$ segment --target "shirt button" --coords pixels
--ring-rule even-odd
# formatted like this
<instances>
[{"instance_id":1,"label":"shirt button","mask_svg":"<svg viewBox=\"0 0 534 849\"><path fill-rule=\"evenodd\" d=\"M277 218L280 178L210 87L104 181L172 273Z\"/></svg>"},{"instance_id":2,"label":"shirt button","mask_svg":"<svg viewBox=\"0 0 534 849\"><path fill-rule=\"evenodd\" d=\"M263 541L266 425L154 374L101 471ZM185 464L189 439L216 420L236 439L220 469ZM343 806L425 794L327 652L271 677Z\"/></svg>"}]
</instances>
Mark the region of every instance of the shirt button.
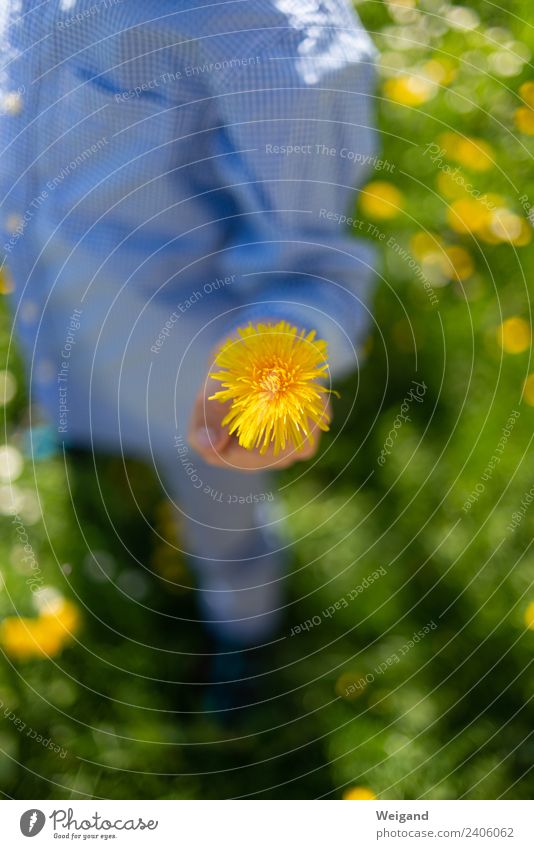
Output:
<instances>
[{"instance_id":1,"label":"shirt button","mask_svg":"<svg viewBox=\"0 0 534 849\"><path fill-rule=\"evenodd\" d=\"M4 93L2 100L2 108L4 112L10 115L17 115L21 112L23 103L21 95L15 91Z\"/></svg>"},{"instance_id":2,"label":"shirt button","mask_svg":"<svg viewBox=\"0 0 534 849\"><path fill-rule=\"evenodd\" d=\"M23 220L22 216L17 213L10 213L6 219L6 230L10 233L14 234L22 228L23 224Z\"/></svg>"}]
</instances>

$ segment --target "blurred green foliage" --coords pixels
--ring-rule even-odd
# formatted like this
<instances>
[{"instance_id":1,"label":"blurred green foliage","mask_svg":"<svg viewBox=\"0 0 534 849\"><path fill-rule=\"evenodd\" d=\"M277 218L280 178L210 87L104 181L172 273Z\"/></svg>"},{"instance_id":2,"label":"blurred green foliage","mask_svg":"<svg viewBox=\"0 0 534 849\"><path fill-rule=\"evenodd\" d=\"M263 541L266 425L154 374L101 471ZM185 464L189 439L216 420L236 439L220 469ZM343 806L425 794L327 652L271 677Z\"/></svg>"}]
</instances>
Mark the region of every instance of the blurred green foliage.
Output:
<instances>
[{"instance_id":1,"label":"blurred green foliage","mask_svg":"<svg viewBox=\"0 0 534 849\"><path fill-rule=\"evenodd\" d=\"M524 618L532 598L534 506L526 510L515 530L508 527L533 483L531 456L534 393L522 395L531 367L530 339L522 346L515 324L500 342L499 326L516 316L529 324L534 261L529 226L518 239L500 238L495 220L474 233L454 228L442 170L425 150L448 132L487 142L491 164L481 168L478 155L458 165L468 184L497 198L496 206L526 221L534 191L533 138L516 127L516 110L526 106L518 88L534 75L529 63L534 43L534 13L526 0L514 0L501 9L483 0L456 6L437 0L392 3L364 0L357 9L381 51L377 96L382 158L395 167L369 173L369 180L389 183L399 189L394 215L354 210L378 228L367 235L378 244L381 262L373 328L360 372L343 383L331 435L324 439L321 460L304 477L299 467L280 479L280 493L296 542L285 637L272 649L265 678L267 699L230 731L200 709L196 652L204 651L202 633L193 620L192 592L175 586L191 581L175 547L169 515L149 471L137 462L79 454L32 460L22 438L29 419L22 369L11 348L7 365L19 388L5 407L6 442L26 457L23 470L0 488L1 617L36 615L9 507L13 495L46 584L78 603L83 621L73 641L51 659L18 659L6 652L0 670L0 786L6 795L21 798L222 798L232 797L285 798L338 797L352 785L370 787L379 798L531 798L533 790L532 633ZM414 268L392 245L414 254L414 237L422 233L439 239L437 257L421 251L416 259L438 301L433 304ZM322 614L379 568L385 573L329 618ZM393 426L414 380L425 386L424 399L409 404L409 421ZM11 713L67 752L63 757L20 731ZM443 270L443 245L461 247L463 269ZM417 631L431 623L437 626L388 666ZM2 312L0 342L7 359L11 319ZM369 683L350 699L347 684L368 675ZM290 628L315 618L322 622L292 637ZM393 428L395 432L384 464L376 462ZM503 447L503 427L516 414ZM420 103L400 102L406 91ZM443 161L458 167L449 150Z\"/></svg>"}]
</instances>

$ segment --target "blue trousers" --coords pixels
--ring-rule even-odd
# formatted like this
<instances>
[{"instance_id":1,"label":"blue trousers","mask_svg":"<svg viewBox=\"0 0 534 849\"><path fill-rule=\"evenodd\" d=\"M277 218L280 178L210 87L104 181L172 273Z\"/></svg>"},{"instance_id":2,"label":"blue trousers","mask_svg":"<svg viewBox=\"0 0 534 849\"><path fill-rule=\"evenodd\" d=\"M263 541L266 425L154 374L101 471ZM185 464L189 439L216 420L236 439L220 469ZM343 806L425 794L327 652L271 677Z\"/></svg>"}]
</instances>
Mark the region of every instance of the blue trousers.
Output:
<instances>
[{"instance_id":1,"label":"blue trousers","mask_svg":"<svg viewBox=\"0 0 534 849\"><path fill-rule=\"evenodd\" d=\"M253 645L270 639L281 617L287 546L280 531L281 519L274 478L264 472L243 472L206 465L187 443L188 425L194 399L209 371L213 347L223 339L230 324L235 324L238 306L228 289L211 280L194 286L191 297L180 302L145 295L137 289L124 286L115 306L109 296L109 281L104 274L94 276L90 282L70 276L68 285L54 287L48 313L56 317L59 361L63 328L71 315L78 315L77 327L68 331L69 349L67 376L64 382L63 413L60 417L56 394L44 395L42 399L65 442L140 456L154 466L167 497L173 502L180 531L181 548L195 575L200 609L206 625L220 640L239 645ZM35 360L41 369L47 358L39 354L38 340ZM53 361L47 368L56 373L61 363Z\"/></svg>"}]
</instances>

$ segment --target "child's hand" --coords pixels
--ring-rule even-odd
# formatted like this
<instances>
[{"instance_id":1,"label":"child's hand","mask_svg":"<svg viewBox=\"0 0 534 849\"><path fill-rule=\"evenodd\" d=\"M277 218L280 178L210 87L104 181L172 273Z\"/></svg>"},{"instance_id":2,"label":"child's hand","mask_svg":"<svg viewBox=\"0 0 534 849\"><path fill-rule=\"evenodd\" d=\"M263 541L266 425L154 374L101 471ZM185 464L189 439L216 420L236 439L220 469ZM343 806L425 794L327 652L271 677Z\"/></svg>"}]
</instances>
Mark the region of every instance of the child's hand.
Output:
<instances>
[{"instance_id":1,"label":"child's hand","mask_svg":"<svg viewBox=\"0 0 534 849\"><path fill-rule=\"evenodd\" d=\"M312 429L314 440L313 445L307 440L299 450L289 445L275 457L272 446L261 456L258 449L248 450L240 446L235 435L230 436L226 427L222 427L221 423L229 410L230 402L224 404L217 400L208 400L210 396L220 389L220 382L208 376L196 398L190 421L188 437L189 444L201 456L203 460L211 465L245 471L253 471L266 468L273 469L286 468L298 461L308 460L316 454L322 430L315 425ZM325 396L325 408L324 415L327 421L331 421L331 405Z\"/></svg>"}]
</instances>

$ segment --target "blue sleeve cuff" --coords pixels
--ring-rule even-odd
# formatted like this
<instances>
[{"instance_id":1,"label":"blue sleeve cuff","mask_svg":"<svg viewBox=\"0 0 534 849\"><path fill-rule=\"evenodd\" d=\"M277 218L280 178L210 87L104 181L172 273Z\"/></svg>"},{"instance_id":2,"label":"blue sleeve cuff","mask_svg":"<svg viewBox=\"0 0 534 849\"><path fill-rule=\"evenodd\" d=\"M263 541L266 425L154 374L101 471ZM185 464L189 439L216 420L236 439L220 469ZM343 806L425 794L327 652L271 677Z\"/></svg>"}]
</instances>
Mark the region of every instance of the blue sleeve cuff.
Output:
<instances>
[{"instance_id":1,"label":"blue sleeve cuff","mask_svg":"<svg viewBox=\"0 0 534 849\"><path fill-rule=\"evenodd\" d=\"M264 320L278 321L285 320L298 328L308 331L315 330L318 338L324 339L328 346L328 359L332 378L339 378L357 369L361 363L363 343L368 333L371 315L367 307L367 290L359 296L344 290L337 303L330 289L322 284L312 284L303 291L297 286L288 285L277 287L270 287L265 296L258 300L249 302L233 315L229 332L235 332L237 328ZM298 295L306 296L304 300Z\"/></svg>"}]
</instances>

